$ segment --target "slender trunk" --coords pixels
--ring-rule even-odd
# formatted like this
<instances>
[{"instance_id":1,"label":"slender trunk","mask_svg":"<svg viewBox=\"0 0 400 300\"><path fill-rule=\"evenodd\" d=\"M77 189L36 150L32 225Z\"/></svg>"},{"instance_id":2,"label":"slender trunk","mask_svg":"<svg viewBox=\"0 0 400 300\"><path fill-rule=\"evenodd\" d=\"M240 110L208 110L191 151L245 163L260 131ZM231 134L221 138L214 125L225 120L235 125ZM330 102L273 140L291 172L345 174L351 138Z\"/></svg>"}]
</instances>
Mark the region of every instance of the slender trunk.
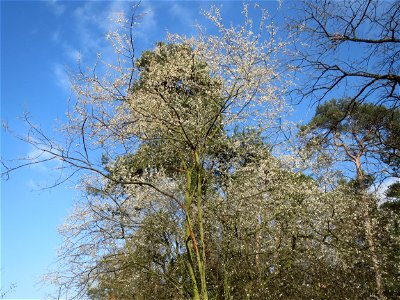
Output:
<instances>
[{"instance_id":1,"label":"slender trunk","mask_svg":"<svg viewBox=\"0 0 400 300\"><path fill-rule=\"evenodd\" d=\"M185 225L186 229L185 238L185 244L187 252L188 260L187 266L191 282L193 295L193 300L200 300L200 296L197 282L196 277L194 270L194 263L193 256L192 247L196 250L195 238L192 230L192 226L190 218L190 207L192 200L190 193L191 187L191 174L192 174L191 170L187 170L186 175L186 180L185 203L185 212L186 216Z\"/></svg>"},{"instance_id":2,"label":"slender trunk","mask_svg":"<svg viewBox=\"0 0 400 300\"><path fill-rule=\"evenodd\" d=\"M193 254L191 249L190 240L190 236L189 236L186 241L186 246L188 258L187 269L188 267L189 274L191 281L193 296L193 300L200 300L200 296L198 288L198 286L195 274L193 268L194 263L193 260Z\"/></svg>"},{"instance_id":3,"label":"slender trunk","mask_svg":"<svg viewBox=\"0 0 400 300\"><path fill-rule=\"evenodd\" d=\"M206 281L205 261L206 263L205 245L203 212L202 197L202 185L201 166L198 153L195 153L195 163L192 169L187 169L186 172L185 211L186 217L186 246L189 260L188 267L190 277L192 285L193 295L193 299L200 300L198 299L208 300L208 295ZM191 212L190 207L195 197L197 205L197 224L199 233L198 238L193 231L193 227L191 219ZM195 170L196 180L196 189L192 189L192 180L193 170ZM200 276L200 289L196 278L195 265L197 265L198 276ZM197 244L197 237L199 240L199 247Z\"/></svg>"},{"instance_id":4,"label":"slender trunk","mask_svg":"<svg viewBox=\"0 0 400 300\"><path fill-rule=\"evenodd\" d=\"M364 177L361 166L360 158L358 157L355 161L356 168L357 174L357 180L360 186L361 191L361 198L363 210L365 234L369 248L372 264L374 270L374 274L376 287L376 291L379 299L382 300L386 299L384 293L384 289L382 277L382 270L381 272L379 257L378 257L374 234L373 221L370 212L371 206L368 195L366 195L363 181Z\"/></svg>"},{"instance_id":5,"label":"slender trunk","mask_svg":"<svg viewBox=\"0 0 400 300\"><path fill-rule=\"evenodd\" d=\"M386 298L384 294L384 288L383 283L380 266L380 262L378 257L377 252L374 235L373 232L373 225L371 221L372 221L369 212L369 207L366 207L364 212L365 224L365 232L367 239L368 244L370 251L371 258L375 274L375 280L378 297L382 300Z\"/></svg>"},{"instance_id":6,"label":"slender trunk","mask_svg":"<svg viewBox=\"0 0 400 300\"><path fill-rule=\"evenodd\" d=\"M206 262L205 245L205 241L203 224L204 222L203 217L202 194L202 179L201 172L202 168L199 157L198 153L195 153L196 164L197 174L197 207L198 221L200 241L201 253L198 258L199 258L199 269L201 284L202 296L203 300L208 300L208 296L206 280Z\"/></svg>"}]
</instances>

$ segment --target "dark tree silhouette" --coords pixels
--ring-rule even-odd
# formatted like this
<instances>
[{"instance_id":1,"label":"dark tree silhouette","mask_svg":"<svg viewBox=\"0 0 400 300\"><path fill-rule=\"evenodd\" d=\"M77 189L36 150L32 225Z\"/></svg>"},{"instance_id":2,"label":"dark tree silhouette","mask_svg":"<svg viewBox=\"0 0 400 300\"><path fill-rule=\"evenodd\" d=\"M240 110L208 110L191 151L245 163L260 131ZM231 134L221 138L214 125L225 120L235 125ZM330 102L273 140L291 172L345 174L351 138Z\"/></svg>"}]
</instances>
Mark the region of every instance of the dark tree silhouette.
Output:
<instances>
[{"instance_id":1,"label":"dark tree silhouette","mask_svg":"<svg viewBox=\"0 0 400 300\"><path fill-rule=\"evenodd\" d=\"M299 69L300 75L305 81L294 91L300 93L300 99L312 97L315 102L319 103L332 96L333 91L339 90L354 101L384 104L390 107L398 107L400 98L400 1L358 0L351 1L343 0L304 0L301 5L296 1L297 17L288 21L290 29L299 36L301 43L297 43L295 63Z\"/></svg>"}]
</instances>

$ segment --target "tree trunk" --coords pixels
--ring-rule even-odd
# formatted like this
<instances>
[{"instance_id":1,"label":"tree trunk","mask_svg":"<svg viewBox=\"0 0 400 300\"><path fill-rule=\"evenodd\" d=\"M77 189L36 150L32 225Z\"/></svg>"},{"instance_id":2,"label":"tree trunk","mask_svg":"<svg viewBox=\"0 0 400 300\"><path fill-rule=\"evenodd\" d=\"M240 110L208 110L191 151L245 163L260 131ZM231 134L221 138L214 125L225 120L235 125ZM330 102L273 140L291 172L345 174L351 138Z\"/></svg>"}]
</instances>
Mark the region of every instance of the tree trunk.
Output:
<instances>
[{"instance_id":1,"label":"tree trunk","mask_svg":"<svg viewBox=\"0 0 400 300\"><path fill-rule=\"evenodd\" d=\"M382 270L381 272L379 257L378 257L374 234L373 221L370 214L370 205L369 201L368 196L364 195L362 200L365 204L363 208L364 210L365 229L365 233L369 248L372 263L375 275L376 291L377 289L378 298L382 300L386 299L384 293L384 289L382 277Z\"/></svg>"},{"instance_id":2,"label":"tree trunk","mask_svg":"<svg viewBox=\"0 0 400 300\"><path fill-rule=\"evenodd\" d=\"M374 272L376 288L377 295L380 300L385 300L384 289L382 277L382 271L381 271L379 258L377 253L377 249L375 241L374 231L373 224L373 220L370 213L371 208L370 197L366 194L363 179L364 181L364 176L362 171L360 158L359 155L355 161L357 176L357 181L360 187L360 191L363 211L365 235L369 248L370 255Z\"/></svg>"}]
</instances>

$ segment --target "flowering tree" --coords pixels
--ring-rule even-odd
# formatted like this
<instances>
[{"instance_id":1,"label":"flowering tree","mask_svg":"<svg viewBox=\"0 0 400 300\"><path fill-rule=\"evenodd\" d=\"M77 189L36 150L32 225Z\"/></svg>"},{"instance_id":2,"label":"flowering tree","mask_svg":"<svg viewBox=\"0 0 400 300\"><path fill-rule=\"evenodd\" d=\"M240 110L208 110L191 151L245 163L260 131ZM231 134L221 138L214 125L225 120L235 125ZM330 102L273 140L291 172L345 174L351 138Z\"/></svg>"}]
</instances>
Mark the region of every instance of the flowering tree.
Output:
<instances>
[{"instance_id":1,"label":"flowering tree","mask_svg":"<svg viewBox=\"0 0 400 300\"><path fill-rule=\"evenodd\" d=\"M68 114L69 121L62 129L65 135L63 144L49 138L27 118L30 129L28 137L22 137L40 153L34 160L28 157L26 163L10 167L5 174L25 165L54 160L62 162L60 168L71 171L63 180L79 172L84 172L83 188L90 198L89 205L84 207L73 219L83 220L92 213L98 212L99 218L92 222L96 227L67 227L66 248L80 250L76 257L84 258L87 263L71 269L71 279L78 278L77 274L88 276L93 273L91 259L119 248L119 238L138 229L134 226L146 221L146 209L161 210L173 204L184 232L174 238L181 243L185 253L185 271L190 281L189 295L195 299L208 299L207 276L207 260L205 207L208 202L213 185L211 175L215 167L212 155L223 141L229 142L229 133L234 127L259 126L264 134L272 127L278 114L284 110L280 95L285 85L281 82L276 56L285 44L275 42L274 27L265 25L267 14L262 9L258 28L254 28L245 4L243 13L244 25L237 27L224 27L218 9L214 8L208 15L219 31L219 35L213 36L201 32L198 38L170 37L167 44L160 43L154 50L142 53L141 58L135 61L131 30L134 20L117 19L128 31L111 32L108 36L115 49L116 57L115 64L102 64L101 55L90 72L78 71L72 78L77 100ZM76 243L73 237L85 236L93 241L101 237L102 243ZM107 211L110 202L119 207L119 212ZM120 211L127 204L129 213ZM110 238L104 239L103 232L108 232ZM223 195L223 190L212 192ZM126 227L127 219L131 225Z\"/></svg>"},{"instance_id":2,"label":"flowering tree","mask_svg":"<svg viewBox=\"0 0 400 300\"><path fill-rule=\"evenodd\" d=\"M113 64L103 62L100 55L95 66L87 71L80 70L71 77L76 98L62 131L64 135L61 142L48 137L27 118L30 129L28 136L22 138L40 153L6 169L5 175L26 165L55 160L63 171L70 171L60 182L80 173L83 198L60 231L64 239L60 254L60 268L47 278L57 285L62 293L72 292L74 296L95 299L265 299L328 298L344 299L350 295L363 300L371 295L370 278L363 264L351 264L352 254L360 248L358 237L362 216L357 208L357 199L346 187L325 191L311 178L290 168L288 162L274 156L270 142L275 135L279 119L286 111L283 95L289 83L282 77L279 56L287 45L275 37L276 28L267 22L267 12L257 6L261 16L257 25L249 18L249 6L243 5L244 25L226 27L216 7L205 15L216 25L218 33L210 36L200 27L198 36L189 38L174 35L135 58L131 31L135 20L118 19L122 29L108 35L117 55Z\"/></svg>"},{"instance_id":3,"label":"flowering tree","mask_svg":"<svg viewBox=\"0 0 400 300\"><path fill-rule=\"evenodd\" d=\"M360 206L363 212L365 238L368 242L370 255L375 274L376 291L380 299L385 299L382 265L378 252L376 227L374 223L377 209L376 199L368 194L368 188L376 181L384 179L388 176L398 177L396 162L398 155L397 139L400 127L400 113L398 109L389 109L385 107L366 103L361 103L348 98L338 100L333 99L320 106L312 120L302 128L301 134L310 148L315 149L324 155L331 155L335 154L339 159L333 163L343 162L350 162L352 169L351 174L355 176L351 184L355 193L360 196Z\"/></svg>"}]
</instances>

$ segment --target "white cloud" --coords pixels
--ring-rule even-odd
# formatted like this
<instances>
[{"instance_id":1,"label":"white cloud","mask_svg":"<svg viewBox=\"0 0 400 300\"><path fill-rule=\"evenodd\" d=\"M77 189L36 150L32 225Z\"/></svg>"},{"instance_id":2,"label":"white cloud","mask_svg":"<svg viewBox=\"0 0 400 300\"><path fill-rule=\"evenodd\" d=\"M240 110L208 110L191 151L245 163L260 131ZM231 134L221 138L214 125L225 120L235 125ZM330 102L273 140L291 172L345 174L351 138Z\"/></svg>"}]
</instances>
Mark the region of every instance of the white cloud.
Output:
<instances>
[{"instance_id":1,"label":"white cloud","mask_svg":"<svg viewBox=\"0 0 400 300\"><path fill-rule=\"evenodd\" d=\"M172 16L180 21L183 25L188 26L193 25L194 21L192 12L186 8L181 4L178 2L174 2L169 10Z\"/></svg>"},{"instance_id":2,"label":"white cloud","mask_svg":"<svg viewBox=\"0 0 400 300\"><path fill-rule=\"evenodd\" d=\"M118 25L115 21L118 17L122 15L124 18L129 19L130 15L127 15L127 11L129 13L131 8L133 8L132 3L128 2L120 1L113 1L109 6L106 13L106 18L107 22L103 22L103 29L107 31L111 30L115 30Z\"/></svg>"},{"instance_id":3,"label":"white cloud","mask_svg":"<svg viewBox=\"0 0 400 300\"><path fill-rule=\"evenodd\" d=\"M115 51L106 39L106 36L109 31L116 30L121 24L116 23L116 19L120 16L124 16L127 20L134 11L135 6L131 2L125 1L99 2L89 1L83 2L72 11L71 24L75 32L75 41L73 43L62 38L61 34L58 30L53 33L52 41L60 46L67 61L61 62L74 67L79 59L83 68L94 65L98 53L101 53L101 59L109 64L115 62ZM135 45L146 48L150 46L149 43L153 42L152 36L157 30L157 23L154 11L151 3L142 2L135 12L136 15L142 15L142 19L138 20L138 24L134 31ZM65 91L70 91L70 83L65 66L59 63L54 65L53 72L57 85ZM99 66L98 71L102 71Z\"/></svg>"},{"instance_id":4,"label":"white cloud","mask_svg":"<svg viewBox=\"0 0 400 300\"><path fill-rule=\"evenodd\" d=\"M153 42L152 36L156 31L158 26L155 14L155 9L150 3L145 1L141 3L135 13L137 18L135 21L135 25L133 33L134 37L134 41L136 45L140 45L140 47L148 47L150 42Z\"/></svg>"},{"instance_id":5,"label":"white cloud","mask_svg":"<svg viewBox=\"0 0 400 300\"><path fill-rule=\"evenodd\" d=\"M53 43L58 44L60 41L60 33L59 31L55 31L55 33L54 31L51 38L53 42Z\"/></svg>"},{"instance_id":6,"label":"white cloud","mask_svg":"<svg viewBox=\"0 0 400 300\"><path fill-rule=\"evenodd\" d=\"M48 176L50 172L51 174L52 169L49 162L40 162L51 158L48 154L38 150L39 149L33 149L27 153L27 157L32 163L30 166L30 171L31 169L30 175L33 175L33 177L29 178L26 183L27 187L32 190L38 190L44 187L45 185L42 179L39 179L44 175Z\"/></svg>"},{"instance_id":7,"label":"white cloud","mask_svg":"<svg viewBox=\"0 0 400 300\"><path fill-rule=\"evenodd\" d=\"M74 20L74 24L76 27L76 33L78 40L79 45L76 45L82 53L89 53L98 50L104 40L104 14L98 10L98 4L95 2L89 1L91 2L86 2L81 6L75 9L73 14ZM66 48L75 48L70 46L69 46Z\"/></svg>"},{"instance_id":8,"label":"white cloud","mask_svg":"<svg viewBox=\"0 0 400 300\"><path fill-rule=\"evenodd\" d=\"M31 146L25 157L27 161L31 162L30 168L32 177L29 178L26 183L29 188L33 190L37 190L51 186L55 182L48 182L48 179L51 178L55 179L59 178L62 173L62 169L63 163L53 155L48 152L41 150Z\"/></svg>"},{"instance_id":9,"label":"white cloud","mask_svg":"<svg viewBox=\"0 0 400 300\"><path fill-rule=\"evenodd\" d=\"M68 75L64 66L60 64L55 64L53 68L53 72L55 79L55 83L66 92L70 90L71 88L71 86L70 81Z\"/></svg>"},{"instance_id":10,"label":"white cloud","mask_svg":"<svg viewBox=\"0 0 400 300\"><path fill-rule=\"evenodd\" d=\"M78 51L80 58L84 57L89 58L96 58L96 54L101 51L102 55L102 58L108 61L107 57L111 56L112 52L106 39L106 34L111 30L115 30L117 25L115 21L118 15L124 14L124 12L129 11L130 2L121 1L109 2L85 2L85 3L74 10L73 14L74 24L76 28L76 34L79 42L73 47L69 45L65 45L67 56L76 60L76 55ZM93 61L88 62L93 64Z\"/></svg>"},{"instance_id":11,"label":"white cloud","mask_svg":"<svg viewBox=\"0 0 400 300\"><path fill-rule=\"evenodd\" d=\"M27 158L36 161L44 159L48 159L52 157L49 153L33 147L33 145L27 155ZM35 139L30 139L31 142L39 142Z\"/></svg>"},{"instance_id":12,"label":"white cloud","mask_svg":"<svg viewBox=\"0 0 400 300\"><path fill-rule=\"evenodd\" d=\"M374 185L370 187L370 191L375 193L381 203L384 203L387 199L386 194L385 196L387 189L388 191L389 186L397 182L400 182L400 180L399 178L391 177L378 184Z\"/></svg>"},{"instance_id":13,"label":"white cloud","mask_svg":"<svg viewBox=\"0 0 400 300\"><path fill-rule=\"evenodd\" d=\"M65 6L58 1L56 0L51 0L46 2L50 9L51 9L52 13L58 16L64 13L65 9Z\"/></svg>"},{"instance_id":14,"label":"white cloud","mask_svg":"<svg viewBox=\"0 0 400 300\"><path fill-rule=\"evenodd\" d=\"M81 52L79 50L75 49L68 49L70 50L66 51L66 55L72 60L76 62L77 61L81 60L82 58Z\"/></svg>"},{"instance_id":15,"label":"white cloud","mask_svg":"<svg viewBox=\"0 0 400 300\"><path fill-rule=\"evenodd\" d=\"M39 190L41 187L38 181L37 183L33 178L30 178L26 183L27 187L31 190Z\"/></svg>"}]
</instances>

